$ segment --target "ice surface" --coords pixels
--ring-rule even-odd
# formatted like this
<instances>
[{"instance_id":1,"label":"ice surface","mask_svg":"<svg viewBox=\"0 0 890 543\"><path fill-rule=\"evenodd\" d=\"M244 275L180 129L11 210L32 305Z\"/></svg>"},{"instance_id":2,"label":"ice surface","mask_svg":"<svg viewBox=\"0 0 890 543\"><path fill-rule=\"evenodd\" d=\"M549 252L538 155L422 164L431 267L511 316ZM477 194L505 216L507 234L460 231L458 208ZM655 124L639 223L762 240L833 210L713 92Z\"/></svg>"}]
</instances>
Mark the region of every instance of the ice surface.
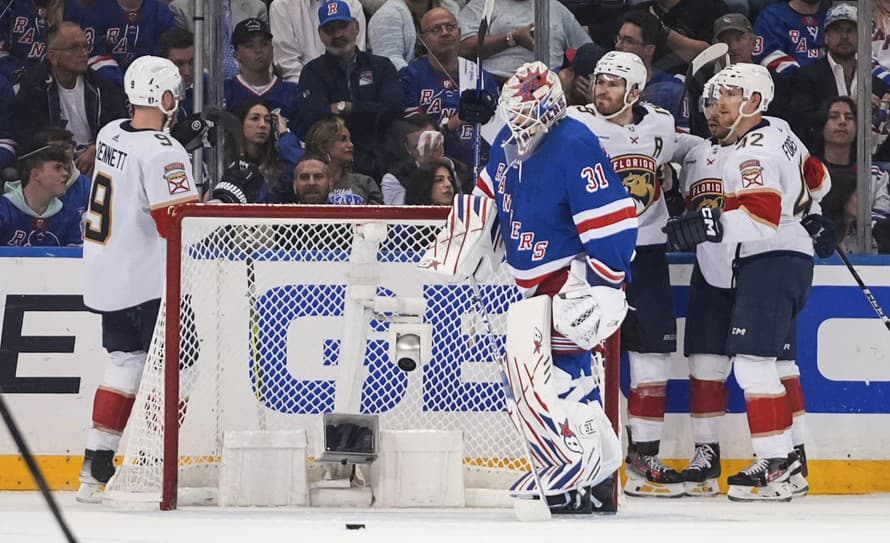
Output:
<instances>
[{"instance_id":1,"label":"ice surface","mask_svg":"<svg viewBox=\"0 0 890 543\"><path fill-rule=\"evenodd\" d=\"M733 541L800 543L828 541L833 543L890 542L890 495L852 496L810 496L785 504L738 504L728 502L725 497L692 499L624 499L620 514L606 517L561 518L539 523L519 523L508 509L393 510L299 509L188 508L172 512L148 511L123 511L75 503L74 493L55 493L79 542L111 542L134 543L164 542L259 543L273 542L326 543L352 542L373 543L474 543L478 542L543 543L613 543L724 543ZM1 492L0 497L0 543L38 543L63 541L63 537L37 492ZM346 523L366 524L364 530L346 530Z\"/></svg>"}]
</instances>

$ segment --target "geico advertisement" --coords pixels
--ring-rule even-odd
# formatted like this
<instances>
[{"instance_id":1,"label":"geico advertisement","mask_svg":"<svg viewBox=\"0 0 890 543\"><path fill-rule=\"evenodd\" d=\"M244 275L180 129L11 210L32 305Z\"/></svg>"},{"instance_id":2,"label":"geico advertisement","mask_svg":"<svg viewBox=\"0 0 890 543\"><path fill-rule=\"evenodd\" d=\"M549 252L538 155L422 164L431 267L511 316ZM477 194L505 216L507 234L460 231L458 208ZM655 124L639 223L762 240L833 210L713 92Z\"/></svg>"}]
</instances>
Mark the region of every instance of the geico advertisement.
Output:
<instances>
[{"instance_id":1,"label":"geico advertisement","mask_svg":"<svg viewBox=\"0 0 890 543\"><path fill-rule=\"evenodd\" d=\"M100 317L84 308L80 291L85 269L78 257L27 258L18 256L0 258L0 327L0 386L37 454L80 454L90 418L92 395L101 378L107 355L101 347ZM890 437L890 336L843 265L817 265L809 302L798 320L798 358L814 442L810 456L825 458L890 458L890 453L877 445ZM337 359L340 342L335 326L313 327L320 330L333 329L327 338L324 332L314 335L309 346L286 331L299 321L333 322L344 317L345 285L316 274L313 283L301 277L294 285L261 286L253 294L252 318L240 322L244 329L230 332L248 343L254 333L266 339L256 346L267 390L289 390L287 395L257 394L268 409L284 414L307 414L333 411ZM464 360L444 359L440 353L462 350L451 343L472 344L475 339L452 325L468 307L448 302L463 285L423 285L420 290L428 308L423 319L429 330L431 351L422 382L425 411L493 411L502 409L503 397L497 381L472 381L471 371L462 371ZM362 391L363 407L386 411L398 405L407 386L407 378L390 357L386 322L371 322L366 353L367 378ZM688 441L686 361L677 353L668 390L668 432ZM890 259L866 257L856 265L878 301L890 308ZM675 258L671 268L681 346L691 267L689 258ZM727 416L728 453L746 454L744 416ZM744 402L736 384L731 382L730 413L744 413ZM0 454L15 454L15 447L6 432L0 432ZM243 357L245 383L257 383L249 377L257 355ZM483 296L504 301L499 285L489 285ZM398 296L398 287L390 285L381 293ZM506 310L506 302L490 309L498 314ZM623 371L622 386L626 393L628 377Z\"/></svg>"}]
</instances>

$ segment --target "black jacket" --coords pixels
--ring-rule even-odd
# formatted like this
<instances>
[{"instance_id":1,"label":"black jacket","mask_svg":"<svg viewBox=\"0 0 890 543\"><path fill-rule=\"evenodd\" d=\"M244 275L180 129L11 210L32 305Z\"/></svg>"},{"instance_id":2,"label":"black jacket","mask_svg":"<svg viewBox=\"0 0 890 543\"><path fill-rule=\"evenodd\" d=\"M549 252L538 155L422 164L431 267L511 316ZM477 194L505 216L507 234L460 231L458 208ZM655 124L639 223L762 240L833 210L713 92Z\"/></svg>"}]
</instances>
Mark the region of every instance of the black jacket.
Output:
<instances>
[{"instance_id":1,"label":"black jacket","mask_svg":"<svg viewBox=\"0 0 890 543\"><path fill-rule=\"evenodd\" d=\"M344 117L354 145L354 170L372 177L379 182L384 172L380 157L380 148L392 121L400 116L404 107L403 92L398 74L389 59L356 50L356 57L347 81L347 66L337 57L327 53L307 63L301 73L298 106L307 128L314 123L331 115L331 104L341 101L352 102L352 111Z\"/></svg>"},{"instance_id":2,"label":"black jacket","mask_svg":"<svg viewBox=\"0 0 890 543\"><path fill-rule=\"evenodd\" d=\"M34 135L45 127L52 125L65 127L61 117L58 87L46 60L29 69L23 76L15 101L15 131L19 149L27 149L31 146ZM95 137L100 129L107 123L117 119L130 117L127 109L123 91L116 83L103 79L90 69L83 75L85 109L92 136Z\"/></svg>"}]
</instances>

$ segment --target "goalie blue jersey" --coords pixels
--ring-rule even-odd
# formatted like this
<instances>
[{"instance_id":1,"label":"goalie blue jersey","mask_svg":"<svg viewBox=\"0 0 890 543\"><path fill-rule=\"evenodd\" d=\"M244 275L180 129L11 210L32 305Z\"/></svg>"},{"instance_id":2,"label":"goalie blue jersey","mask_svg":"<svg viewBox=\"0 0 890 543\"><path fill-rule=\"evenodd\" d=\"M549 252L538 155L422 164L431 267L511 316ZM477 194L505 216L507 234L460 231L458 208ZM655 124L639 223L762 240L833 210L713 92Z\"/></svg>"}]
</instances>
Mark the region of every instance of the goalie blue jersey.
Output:
<instances>
[{"instance_id":1,"label":"goalie blue jersey","mask_svg":"<svg viewBox=\"0 0 890 543\"><path fill-rule=\"evenodd\" d=\"M753 26L757 38L754 54L754 61L781 75L788 76L798 69L824 56L825 46L823 24L827 10L825 6L814 15L804 15L792 10L786 2L770 4L760 13Z\"/></svg>"},{"instance_id":2,"label":"goalie blue jersey","mask_svg":"<svg viewBox=\"0 0 890 543\"><path fill-rule=\"evenodd\" d=\"M86 32L95 34L96 48L100 45L114 58L123 74L135 58L146 55L158 55L160 51L159 46L159 39L162 34L175 26L175 19L168 6L158 0L144 0L138 11L130 12L123 10L116 0L95 0L91 8L85 9L83 26Z\"/></svg>"},{"instance_id":3,"label":"goalie blue jersey","mask_svg":"<svg viewBox=\"0 0 890 543\"><path fill-rule=\"evenodd\" d=\"M46 39L50 24L47 18L45 9L37 9L34 0L11 0L0 3L0 53L0 72L8 77L19 68L27 68L40 62L46 55ZM63 20L81 23L82 13L77 0L65 0L63 6ZM91 44L91 35L86 37Z\"/></svg>"},{"instance_id":4,"label":"goalie blue jersey","mask_svg":"<svg viewBox=\"0 0 890 543\"><path fill-rule=\"evenodd\" d=\"M493 198L497 201L499 226L505 246L507 265L519 287L530 292L551 275L567 267L574 258L584 258L589 266L588 283L616 286L630 279L630 265L637 237L637 219L634 205L598 139L585 125L573 119L565 118L552 127L532 155L520 163L509 167L502 144L510 137L509 127L503 128L492 145L489 162L478 179L475 193Z\"/></svg>"}]
</instances>

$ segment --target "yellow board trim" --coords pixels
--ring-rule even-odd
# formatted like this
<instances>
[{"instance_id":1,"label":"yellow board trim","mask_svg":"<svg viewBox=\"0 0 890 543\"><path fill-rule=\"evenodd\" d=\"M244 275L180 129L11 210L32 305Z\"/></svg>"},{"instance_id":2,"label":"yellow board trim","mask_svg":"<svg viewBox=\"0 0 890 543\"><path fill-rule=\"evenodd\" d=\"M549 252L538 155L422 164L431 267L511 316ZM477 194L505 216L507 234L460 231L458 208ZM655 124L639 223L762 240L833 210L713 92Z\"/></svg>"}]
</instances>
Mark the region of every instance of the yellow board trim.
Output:
<instances>
[{"instance_id":1,"label":"yellow board trim","mask_svg":"<svg viewBox=\"0 0 890 543\"><path fill-rule=\"evenodd\" d=\"M810 459L809 464L809 475L808 480L812 494L861 494L890 492L890 460L818 460ZM82 461L82 456L50 456L44 455L36 458L51 489L56 490L75 490L79 487L78 476ZM0 491L17 490L37 490L37 486L20 456L0 455ZM725 479L729 475L736 473L750 465L751 459L722 460L721 493L726 491ZM666 460L667 464L676 469L683 469L689 460ZM471 464L485 465L476 459Z\"/></svg>"}]
</instances>

